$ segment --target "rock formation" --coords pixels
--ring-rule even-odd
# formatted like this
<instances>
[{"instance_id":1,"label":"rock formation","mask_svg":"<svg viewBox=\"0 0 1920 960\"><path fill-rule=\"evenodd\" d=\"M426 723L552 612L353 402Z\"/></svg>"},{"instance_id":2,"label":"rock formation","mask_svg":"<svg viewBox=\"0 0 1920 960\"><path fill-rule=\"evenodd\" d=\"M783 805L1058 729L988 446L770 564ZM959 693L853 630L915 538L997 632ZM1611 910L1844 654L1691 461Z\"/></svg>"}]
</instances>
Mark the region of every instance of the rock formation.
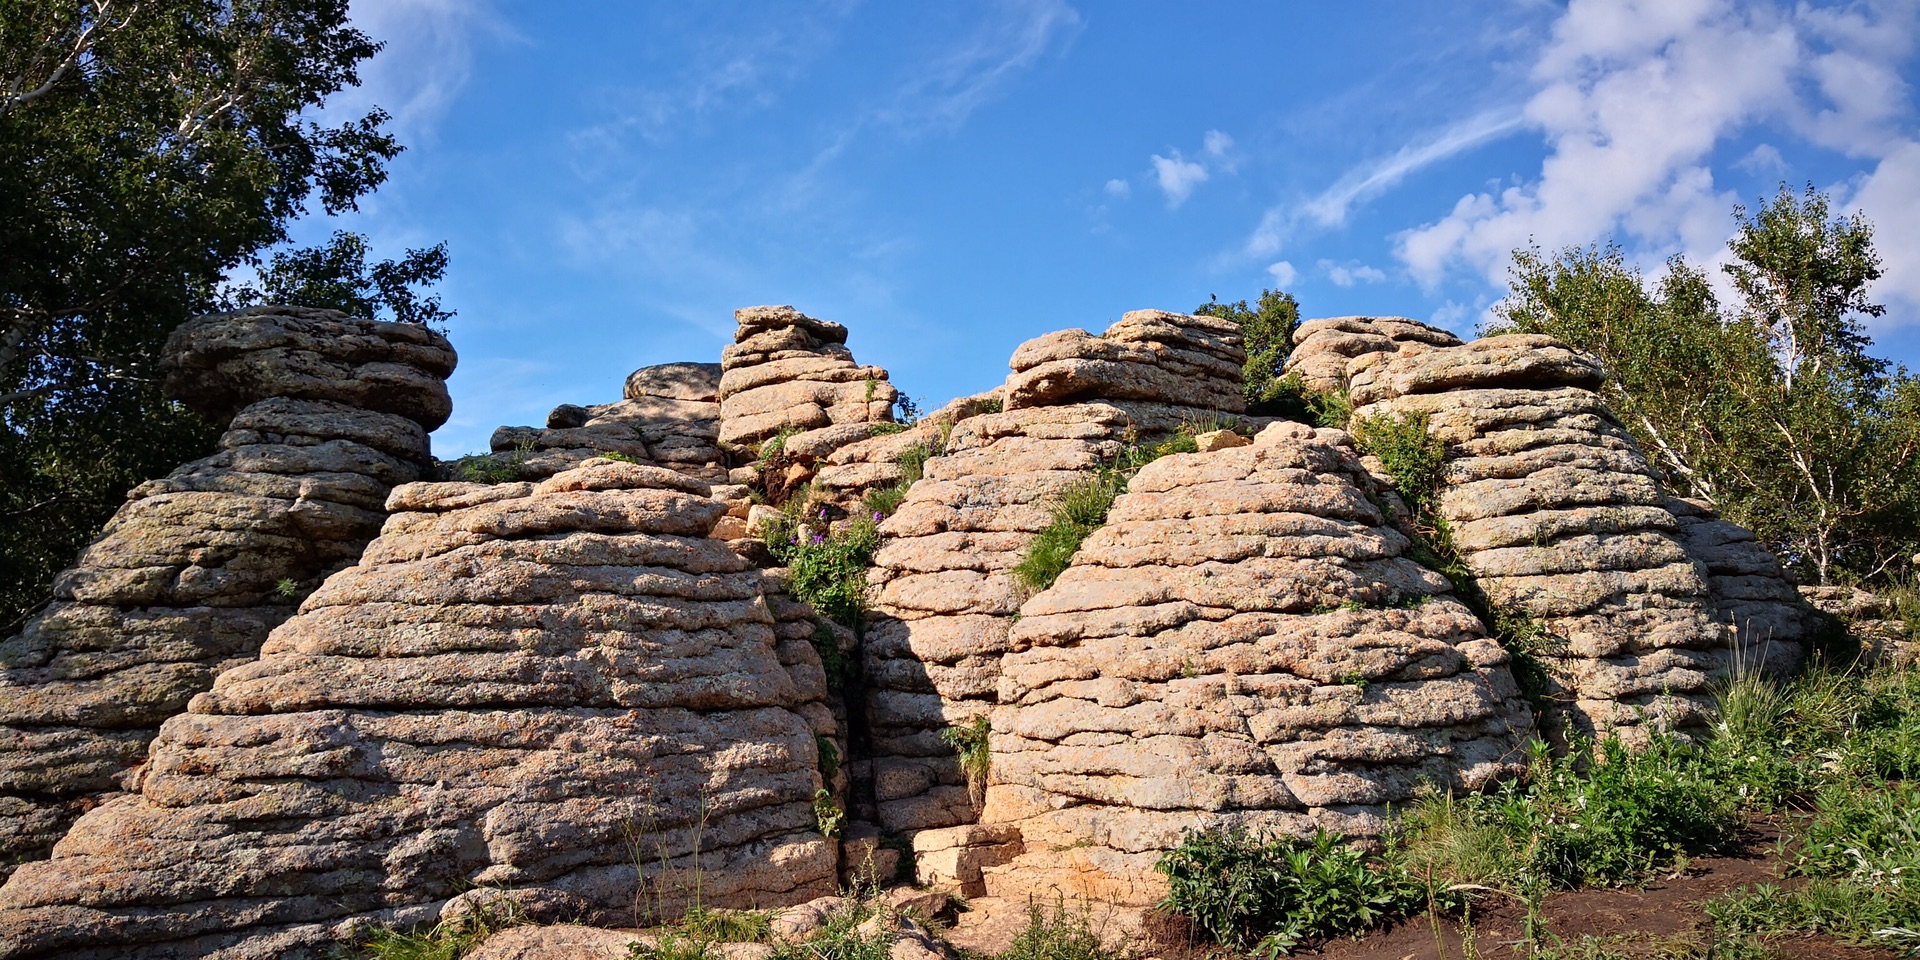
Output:
<instances>
[{"instance_id":1,"label":"rock formation","mask_svg":"<svg viewBox=\"0 0 1920 960\"><path fill-rule=\"evenodd\" d=\"M1407 318L1347 316L1312 319L1300 324L1291 336L1295 346L1282 369L1285 374L1297 376L1307 389L1319 392L1343 390L1347 385L1347 362L1367 353L1415 351L1437 346L1457 346L1462 342L1450 332Z\"/></svg>"},{"instance_id":2,"label":"rock formation","mask_svg":"<svg viewBox=\"0 0 1920 960\"><path fill-rule=\"evenodd\" d=\"M723 349L719 396L721 407L720 441L725 444L752 445L785 431L803 431L838 425L890 422L897 393L883 368L858 365L845 345L848 330L840 324L811 318L788 306L765 306L737 309L735 343Z\"/></svg>"},{"instance_id":3,"label":"rock formation","mask_svg":"<svg viewBox=\"0 0 1920 960\"><path fill-rule=\"evenodd\" d=\"M1799 667L1811 637L1822 628L1819 612L1806 602L1776 557L1756 540L1751 531L1720 516L1709 503L1697 499L1669 498L1665 504L1676 519L1676 537L1706 575L1713 615L1728 631L1728 643L1742 658L1734 667L1757 670L1784 677Z\"/></svg>"},{"instance_id":4,"label":"rock formation","mask_svg":"<svg viewBox=\"0 0 1920 960\"><path fill-rule=\"evenodd\" d=\"M1437 501L1456 548L1493 604L1523 613L1549 637L1548 664L1561 686L1560 706L1579 732L1614 731L1631 738L1650 730L1699 726L1708 720L1712 682L1726 675L1734 655L1716 612L1707 571L1694 563L1656 474L1595 391L1606 375L1595 360L1543 335L1504 335L1422 352L1369 353L1352 360L1347 369L1356 418L1426 416L1430 432L1446 445L1448 459Z\"/></svg>"},{"instance_id":5,"label":"rock formation","mask_svg":"<svg viewBox=\"0 0 1920 960\"><path fill-rule=\"evenodd\" d=\"M1151 865L1189 829L1243 826L1303 836L1321 828L1363 838L1383 832L1385 805L1409 800L1422 783L1469 791L1520 768L1532 721L1499 648L1441 575L1404 557L1409 541L1389 525L1370 495L1372 482L1342 431L1275 423L1247 447L1166 456L1143 468L1053 586L1024 603L1002 666L985 822L1017 822L1027 855L986 873L995 895L1039 893L1147 906L1165 893Z\"/></svg>"},{"instance_id":6,"label":"rock formation","mask_svg":"<svg viewBox=\"0 0 1920 960\"><path fill-rule=\"evenodd\" d=\"M809 624L776 616L760 574L707 534L724 510L698 481L656 467L593 460L536 484L421 483L396 487L387 504L394 514L358 565L331 577L269 640L258 661L231 670L162 729L135 795L113 799L81 818L48 861L23 866L0 892L0 957L315 957L358 924L427 922L466 885L499 885L556 918L626 926L653 908L671 916L684 904L697 848L704 902L711 907L803 902L834 888L836 847L818 833L812 799L823 785L815 739L835 735Z\"/></svg>"},{"instance_id":7,"label":"rock formation","mask_svg":"<svg viewBox=\"0 0 1920 960\"><path fill-rule=\"evenodd\" d=\"M446 339L422 326L354 319L330 310L262 307L189 321L169 338L163 360L169 394L209 418L231 421L216 453L135 488L102 535L54 585L54 602L0 648L0 871L44 854L78 813L117 788L123 772L143 761L156 730L227 668L254 658L265 638L326 575L354 561L385 519L383 504L392 486L420 478L431 462L426 435L451 412L445 381L456 359Z\"/></svg>"},{"instance_id":8,"label":"rock formation","mask_svg":"<svg viewBox=\"0 0 1920 960\"><path fill-rule=\"evenodd\" d=\"M1011 572L1036 534L1047 526L1058 493L1119 458L1130 443L1152 440L1245 409L1239 383L1244 355L1236 326L1210 317L1135 310L1097 337L1079 329L1044 335L1016 349L1004 393L1004 411L961 419L897 511L880 526L886 541L874 558L877 619L867 632L864 649L872 746L871 781L880 825L889 830L918 830L970 823L977 817L976 800L944 732L986 714L997 701L1000 660L1024 592ZM1084 403L1087 396L1122 398Z\"/></svg>"},{"instance_id":9,"label":"rock formation","mask_svg":"<svg viewBox=\"0 0 1920 960\"><path fill-rule=\"evenodd\" d=\"M622 401L588 406L563 404L550 413L545 428L506 425L496 431L490 440L492 471L518 479L537 480L571 468L588 459L609 454L634 461L660 465L700 479L724 483L728 470L728 458L719 446L719 365L677 362L636 369L626 380Z\"/></svg>"}]
</instances>

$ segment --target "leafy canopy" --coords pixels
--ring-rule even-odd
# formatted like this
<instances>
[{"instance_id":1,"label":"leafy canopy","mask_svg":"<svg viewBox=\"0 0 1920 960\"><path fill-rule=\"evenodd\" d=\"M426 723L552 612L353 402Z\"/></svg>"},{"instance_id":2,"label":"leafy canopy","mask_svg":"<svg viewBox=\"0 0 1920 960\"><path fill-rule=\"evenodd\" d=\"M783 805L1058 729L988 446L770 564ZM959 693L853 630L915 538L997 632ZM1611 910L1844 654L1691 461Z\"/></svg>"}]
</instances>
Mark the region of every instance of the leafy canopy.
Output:
<instances>
[{"instance_id":1,"label":"leafy canopy","mask_svg":"<svg viewBox=\"0 0 1920 960\"><path fill-rule=\"evenodd\" d=\"M1611 375L1606 398L1674 491L1712 501L1730 518L1749 527L1807 581L1899 579L1912 576L1911 558L1920 546L1920 385L1904 370L1872 356L1863 320L1883 314L1866 289L1881 273L1870 224L1861 216L1833 216L1827 197L1810 187L1798 195L1785 186L1756 212L1737 207L1731 262L1724 268L1738 299L1723 306L1704 271L1676 256L1658 282L1649 283L1614 245L1570 248L1550 257L1535 249L1515 251L1511 295L1496 307L1497 331L1548 333L1601 357Z\"/></svg>"},{"instance_id":2,"label":"leafy canopy","mask_svg":"<svg viewBox=\"0 0 1920 960\"><path fill-rule=\"evenodd\" d=\"M1224 304L1215 297L1195 309L1193 313L1235 321L1241 326L1246 354L1243 389L1250 413L1257 415L1278 415L1287 413L1297 401L1298 390L1285 383L1280 371L1291 351L1291 336L1299 321L1299 304L1292 294L1264 289L1252 306L1246 299Z\"/></svg>"}]
</instances>

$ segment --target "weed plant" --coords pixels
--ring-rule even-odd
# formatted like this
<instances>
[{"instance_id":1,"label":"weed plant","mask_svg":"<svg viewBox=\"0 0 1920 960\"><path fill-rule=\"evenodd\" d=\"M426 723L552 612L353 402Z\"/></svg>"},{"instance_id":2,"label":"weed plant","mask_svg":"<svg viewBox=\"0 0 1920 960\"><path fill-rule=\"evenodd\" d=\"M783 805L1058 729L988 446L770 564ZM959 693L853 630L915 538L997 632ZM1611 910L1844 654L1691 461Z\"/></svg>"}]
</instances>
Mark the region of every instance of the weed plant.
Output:
<instances>
[{"instance_id":1,"label":"weed plant","mask_svg":"<svg viewBox=\"0 0 1920 960\"><path fill-rule=\"evenodd\" d=\"M867 573L879 543L878 527L873 520L862 516L836 526L827 524L824 509L814 518L804 515L813 508L806 506L769 525L764 538L774 559L789 569L789 591L797 599L810 604L817 613L857 631L862 624L867 602Z\"/></svg>"},{"instance_id":2,"label":"weed plant","mask_svg":"<svg viewBox=\"0 0 1920 960\"><path fill-rule=\"evenodd\" d=\"M1169 454L1198 452L1195 436L1213 427L1187 424L1166 440L1156 444L1131 444L1113 463L1101 467L1090 476L1065 487L1054 500L1049 524L1034 537L1011 573L1029 594L1045 591L1065 571L1085 539L1106 522L1107 513L1118 496L1126 491L1128 480L1144 466Z\"/></svg>"},{"instance_id":3,"label":"weed plant","mask_svg":"<svg viewBox=\"0 0 1920 960\"><path fill-rule=\"evenodd\" d=\"M967 723L951 726L942 732L942 740L955 749L977 804L982 797L990 772L991 762L990 739L990 718L983 713Z\"/></svg>"},{"instance_id":4,"label":"weed plant","mask_svg":"<svg viewBox=\"0 0 1920 960\"><path fill-rule=\"evenodd\" d=\"M1124 954L1107 948L1084 911L1069 911L1063 902L1056 902L1050 911L1035 903L1029 903L1027 925L997 960L1124 960Z\"/></svg>"}]
</instances>

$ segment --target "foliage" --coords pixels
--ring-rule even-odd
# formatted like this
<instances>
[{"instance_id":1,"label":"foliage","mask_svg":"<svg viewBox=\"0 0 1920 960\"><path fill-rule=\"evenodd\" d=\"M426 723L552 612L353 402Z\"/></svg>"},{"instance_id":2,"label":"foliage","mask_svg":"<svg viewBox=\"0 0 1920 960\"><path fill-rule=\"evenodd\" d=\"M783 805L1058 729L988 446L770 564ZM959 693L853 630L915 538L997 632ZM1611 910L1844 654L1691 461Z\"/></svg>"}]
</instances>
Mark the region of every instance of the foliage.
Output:
<instances>
[{"instance_id":1,"label":"foliage","mask_svg":"<svg viewBox=\"0 0 1920 960\"><path fill-rule=\"evenodd\" d=\"M1039 532L1026 549L1012 573L1026 590L1037 593L1046 589L1065 571L1084 540L1105 521L1107 512L1123 488L1124 480L1107 470L1078 481L1062 490L1053 506L1049 524Z\"/></svg>"},{"instance_id":2,"label":"foliage","mask_svg":"<svg viewBox=\"0 0 1920 960\"><path fill-rule=\"evenodd\" d=\"M690 938L709 943L762 943L770 938L773 914L763 910L717 910L696 906L685 913L677 926Z\"/></svg>"},{"instance_id":3,"label":"foliage","mask_svg":"<svg viewBox=\"0 0 1920 960\"><path fill-rule=\"evenodd\" d=\"M1027 924L1005 951L997 955L996 960L1122 960L1122 955L1106 947L1085 913L1068 911L1063 902L1056 902L1050 913L1036 903L1029 902Z\"/></svg>"},{"instance_id":4,"label":"foliage","mask_svg":"<svg viewBox=\"0 0 1920 960\"><path fill-rule=\"evenodd\" d=\"M888 960L893 939L885 930L862 936L858 927L874 915L876 909L871 902L863 902L855 908L838 912L830 917L824 929L804 941L783 940L773 944L774 950L769 960Z\"/></svg>"},{"instance_id":5,"label":"foliage","mask_svg":"<svg viewBox=\"0 0 1920 960\"><path fill-rule=\"evenodd\" d=\"M812 801L812 807L817 829L824 838L837 838L841 835L845 819L845 814L827 789L817 789Z\"/></svg>"},{"instance_id":6,"label":"foliage","mask_svg":"<svg viewBox=\"0 0 1920 960\"><path fill-rule=\"evenodd\" d=\"M1512 294L1496 308L1498 331L1549 333L1601 358L1612 378L1604 389L1610 405L1674 488L1713 501L1727 517L1749 527L1807 581L1887 580L1902 572L1920 545L1920 385L1903 369L1871 356L1861 319L1882 313L1865 291L1881 273L1870 226L1862 217L1833 217L1826 196L1810 188L1798 196L1785 186L1755 213L1740 208L1726 268L1738 301L1723 307L1702 270L1677 257L1651 288L1615 246L1571 248L1549 258L1536 249L1515 251Z\"/></svg>"},{"instance_id":7,"label":"foliage","mask_svg":"<svg viewBox=\"0 0 1920 960\"><path fill-rule=\"evenodd\" d=\"M423 932L409 932L383 926L372 929L357 954L365 960L458 960L488 937L504 929L526 923L517 905L509 900L496 905L479 904L470 912L457 918L446 920Z\"/></svg>"},{"instance_id":8,"label":"foliage","mask_svg":"<svg viewBox=\"0 0 1920 960\"><path fill-rule=\"evenodd\" d=\"M1433 499L1439 487L1446 456L1445 445L1429 434L1429 416L1421 414L1393 416L1379 415L1360 420L1353 432L1356 443L1366 452L1380 459L1397 492L1415 514L1416 522L1431 522L1434 516Z\"/></svg>"},{"instance_id":9,"label":"foliage","mask_svg":"<svg viewBox=\"0 0 1920 960\"><path fill-rule=\"evenodd\" d=\"M845 690L855 671L855 663L841 650L837 634L826 621L817 622L811 641L820 659L829 692L840 694Z\"/></svg>"},{"instance_id":10,"label":"foliage","mask_svg":"<svg viewBox=\"0 0 1920 960\"><path fill-rule=\"evenodd\" d=\"M427 325L442 329L455 313L442 308L438 294L426 294L425 289L443 279L449 262L445 242L429 248L407 250L401 261L386 260L367 265L368 242L364 235L337 230L325 246L275 252L254 283L237 285L226 292L227 306L235 308L261 303L273 303L331 307L353 315Z\"/></svg>"},{"instance_id":11,"label":"foliage","mask_svg":"<svg viewBox=\"0 0 1920 960\"><path fill-rule=\"evenodd\" d=\"M160 348L170 331L191 316L220 306L219 288L228 274L286 238L287 224L316 199L325 214L348 210L385 179L384 164L402 149L382 128L386 115L378 110L328 127L305 118L330 95L357 82L357 69L379 46L347 22L347 0L47 0L0 5L0 250L0 462L0 634L47 597L53 573L68 564L137 484L209 451L220 431L164 399L157 370Z\"/></svg>"},{"instance_id":12,"label":"foliage","mask_svg":"<svg viewBox=\"0 0 1920 960\"><path fill-rule=\"evenodd\" d=\"M1298 400L1297 379L1291 396L1279 372L1292 349L1291 336L1299 320L1299 304L1291 294L1264 288L1253 305L1246 300L1222 304L1215 296L1195 309L1193 313L1231 320L1241 325L1245 354L1243 389L1250 413L1256 415L1291 415L1288 400Z\"/></svg>"},{"instance_id":13,"label":"foliage","mask_svg":"<svg viewBox=\"0 0 1920 960\"><path fill-rule=\"evenodd\" d=\"M963 771L971 783L983 788L989 776L991 763L990 737L991 729L990 718L984 713L965 723L950 726L941 733L942 740L956 751Z\"/></svg>"},{"instance_id":14,"label":"foliage","mask_svg":"<svg viewBox=\"0 0 1920 960\"><path fill-rule=\"evenodd\" d=\"M1425 891L1398 864L1370 862L1365 854L1345 844L1340 836L1321 831L1308 840L1254 834L1238 828L1224 832L1188 832L1177 847L1162 856L1155 868L1168 879L1169 893L1162 906L1187 916L1219 942L1235 950L1266 954L1287 953L1304 941L1356 933L1415 911L1426 903Z\"/></svg>"},{"instance_id":15,"label":"foliage","mask_svg":"<svg viewBox=\"0 0 1920 960\"><path fill-rule=\"evenodd\" d=\"M877 526L870 518L860 517L834 527L826 525L824 509L817 517L789 514L780 522L769 524L765 536L770 551L776 560L789 568L788 591L822 615L849 628L859 629L867 606L867 572L880 541Z\"/></svg>"}]
</instances>

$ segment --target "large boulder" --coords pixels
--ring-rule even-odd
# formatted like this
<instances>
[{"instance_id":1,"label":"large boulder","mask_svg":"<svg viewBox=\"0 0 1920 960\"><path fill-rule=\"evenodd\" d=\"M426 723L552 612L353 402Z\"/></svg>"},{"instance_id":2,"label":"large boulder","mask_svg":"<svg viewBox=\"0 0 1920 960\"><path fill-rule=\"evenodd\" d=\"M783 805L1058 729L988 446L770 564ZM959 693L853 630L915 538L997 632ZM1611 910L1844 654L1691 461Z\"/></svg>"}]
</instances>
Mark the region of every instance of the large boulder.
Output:
<instances>
[{"instance_id":1,"label":"large boulder","mask_svg":"<svg viewBox=\"0 0 1920 960\"><path fill-rule=\"evenodd\" d=\"M695 894L710 908L804 903L835 888L837 845L820 835L812 802L823 785L817 742L836 735L808 621L780 615L760 574L706 533L725 510L699 482L660 468L594 459L537 484L409 483L391 494L392 519L358 565L333 576L270 639L256 662L229 670L163 728L134 794L113 799L84 816L45 862L24 865L0 891L0 957L315 957L368 922L427 923L464 889L492 885L568 916L540 917L621 926L675 916Z\"/></svg>"},{"instance_id":2,"label":"large boulder","mask_svg":"<svg viewBox=\"0 0 1920 960\"><path fill-rule=\"evenodd\" d=\"M806 316L790 306L762 306L737 309L735 342L723 350L719 396L721 407L720 442L751 446L784 431L802 431L838 425L891 422L897 394L884 368L858 365L845 344L847 332L843 325Z\"/></svg>"},{"instance_id":3,"label":"large boulder","mask_svg":"<svg viewBox=\"0 0 1920 960\"><path fill-rule=\"evenodd\" d=\"M676 362L638 369L628 376L621 401L587 406L563 404L550 413L545 427L502 426L490 438L492 471L524 480L538 480L574 467L591 458L609 456L666 467L703 480L725 482L729 460L719 444L719 364Z\"/></svg>"},{"instance_id":4,"label":"large boulder","mask_svg":"<svg viewBox=\"0 0 1920 960\"><path fill-rule=\"evenodd\" d=\"M1009 362L1014 372L1006 383L1005 406L1009 410L1094 401L1148 401L1222 414L1241 413L1246 409L1241 387L1245 357L1239 325L1216 317L1176 314L1155 310L1130 311L1098 337L1080 328L1058 331L1023 343Z\"/></svg>"},{"instance_id":5,"label":"large boulder","mask_svg":"<svg viewBox=\"0 0 1920 960\"><path fill-rule=\"evenodd\" d=\"M1022 604L1002 659L984 823L1016 823L1026 852L1004 867L985 867L987 891L995 896L1060 895L1147 906L1166 893L1152 864L1188 830L1242 827L1301 835L1321 829L1374 838L1386 829L1386 805L1406 802L1424 787L1472 791L1520 768L1532 720L1499 647L1441 575L1405 557L1409 542L1382 516L1372 481L1342 431L1275 423L1248 446L1164 457L1143 468L1053 586Z\"/></svg>"},{"instance_id":6,"label":"large boulder","mask_svg":"<svg viewBox=\"0 0 1920 960\"><path fill-rule=\"evenodd\" d=\"M42 857L80 812L116 790L127 771L143 761L156 730L225 669L253 658L265 638L326 575L354 562L385 520L384 503L391 487L421 478L431 462L426 433L447 415L446 377L455 357L445 338L421 326L352 318L324 309L261 307L191 320L171 336L163 361L171 394L205 415L231 418L216 452L135 488L99 538L53 585L53 603L0 645L0 876L21 860Z\"/></svg>"},{"instance_id":7,"label":"large boulder","mask_svg":"<svg viewBox=\"0 0 1920 960\"><path fill-rule=\"evenodd\" d=\"M1308 320L1297 326L1292 335L1294 347L1283 367L1283 373L1298 378L1307 389L1319 392L1330 392L1346 389L1346 363L1362 354L1379 352L1419 351L1436 346L1458 346L1461 341L1448 331L1406 318L1393 317L1343 316Z\"/></svg>"}]
</instances>

